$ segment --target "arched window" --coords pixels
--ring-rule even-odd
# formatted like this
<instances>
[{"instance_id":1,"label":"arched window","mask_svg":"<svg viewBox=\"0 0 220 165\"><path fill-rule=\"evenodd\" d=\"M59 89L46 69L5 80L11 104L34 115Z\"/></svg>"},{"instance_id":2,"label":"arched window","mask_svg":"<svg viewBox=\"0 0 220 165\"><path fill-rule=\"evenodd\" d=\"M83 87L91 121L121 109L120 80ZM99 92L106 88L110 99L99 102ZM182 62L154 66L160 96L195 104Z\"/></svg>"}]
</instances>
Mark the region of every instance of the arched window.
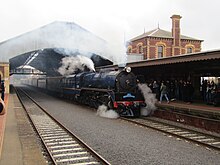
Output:
<instances>
[{"instance_id":1,"label":"arched window","mask_svg":"<svg viewBox=\"0 0 220 165\"><path fill-rule=\"evenodd\" d=\"M143 53L143 49L142 45L139 45L139 49L138 47L139 52L137 53L141 53L139 54Z\"/></svg>"},{"instance_id":2,"label":"arched window","mask_svg":"<svg viewBox=\"0 0 220 165\"><path fill-rule=\"evenodd\" d=\"M164 46L160 45L157 47L158 57L158 58L162 58L164 55Z\"/></svg>"},{"instance_id":3,"label":"arched window","mask_svg":"<svg viewBox=\"0 0 220 165\"><path fill-rule=\"evenodd\" d=\"M187 53L193 53L193 51L192 47L188 47L187 49Z\"/></svg>"},{"instance_id":4,"label":"arched window","mask_svg":"<svg viewBox=\"0 0 220 165\"><path fill-rule=\"evenodd\" d=\"M132 53L132 45L129 45L127 48L127 53Z\"/></svg>"},{"instance_id":5,"label":"arched window","mask_svg":"<svg viewBox=\"0 0 220 165\"><path fill-rule=\"evenodd\" d=\"M143 52L143 43L139 43L138 45L137 43L137 53L142 54Z\"/></svg>"},{"instance_id":6,"label":"arched window","mask_svg":"<svg viewBox=\"0 0 220 165\"><path fill-rule=\"evenodd\" d=\"M185 53L189 54L187 53L193 53L195 50L195 46L189 43L189 45L188 43L185 47Z\"/></svg>"},{"instance_id":7,"label":"arched window","mask_svg":"<svg viewBox=\"0 0 220 165\"><path fill-rule=\"evenodd\" d=\"M160 41L156 43L156 54L155 58L161 58L166 57L166 43L165 43L161 41Z\"/></svg>"}]
</instances>

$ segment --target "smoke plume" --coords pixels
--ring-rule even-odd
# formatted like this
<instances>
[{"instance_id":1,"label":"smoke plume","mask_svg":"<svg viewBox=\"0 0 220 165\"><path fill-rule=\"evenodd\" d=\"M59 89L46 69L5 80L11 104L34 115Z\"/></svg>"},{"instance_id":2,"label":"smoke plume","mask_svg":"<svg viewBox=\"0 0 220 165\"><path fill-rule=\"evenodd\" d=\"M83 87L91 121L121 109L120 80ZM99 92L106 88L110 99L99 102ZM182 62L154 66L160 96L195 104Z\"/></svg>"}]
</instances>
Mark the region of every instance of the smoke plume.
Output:
<instances>
[{"instance_id":1,"label":"smoke plume","mask_svg":"<svg viewBox=\"0 0 220 165\"><path fill-rule=\"evenodd\" d=\"M103 105L99 106L96 114L102 117L115 119L119 117L119 114L117 113L113 110L107 110L107 106Z\"/></svg>"},{"instance_id":2,"label":"smoke plume","mask_svg":"<svg viewBox=\"0 0 220 165\"><path fill-rule=\"evenodd\" d=\"M62 64L60 68L59 67L58 72L62 75L69 75L77 71L78 70L79 70L83 71L85 68L86 67L92 71L95 71L94 64L91 59L82 55L78 55L76 56L64 57L62 60L61 64Z\"/></svg>"},{"instance_id":3,"label":"smoke plume","mask_svg":"<svg viewBox=\"0 0 220 165\"><path fill-rule=\"evenodd\" d=\"M66 48L62 51L71 50L77 50L81 54L85 55L89 57L87 54L88 52L96 54L101 56L112 61L117 64L120 63L126 63L126 48L124 45L116 44L112 45L103 39L99 37L73 22L64 22L56 21L22 35L16 37L15 39L4 42L1 45L0 50L1 58L0 56L1 61L9 61L9 59L14 57L19 54L23 54L26 52L30 52L36 50L48 48ZM68 56L69 52L66 52L64 54ZM114 42L118 38L114 37ZM114 33L113 31L108 33ZM103 27L100 28L103 29Z\"/></svg>"},{"instance_id":4,"label":"smoke plume","mask_svg":"<svg viewBox=\"0 0 220 165\"><path fill-rule=\"evenodd\" d=\"M156 108L155 103L157 102L156 95L152 93L151 89L146 85L148 84L138 84L138 86L142 93L145 99L145 103L148 105L146 107L141 109L141 115L145 116L149 116L148 115L153 113Z\"/></svg>"}]
</instances>

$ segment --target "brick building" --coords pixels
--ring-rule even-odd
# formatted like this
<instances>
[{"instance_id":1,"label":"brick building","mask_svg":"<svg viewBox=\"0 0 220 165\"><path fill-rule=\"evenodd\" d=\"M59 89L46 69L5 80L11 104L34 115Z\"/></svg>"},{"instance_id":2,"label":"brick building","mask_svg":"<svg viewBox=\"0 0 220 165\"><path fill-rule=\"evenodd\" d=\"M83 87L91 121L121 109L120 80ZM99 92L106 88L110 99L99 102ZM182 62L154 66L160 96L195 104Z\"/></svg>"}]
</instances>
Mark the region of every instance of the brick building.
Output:
<instances>
[{"instance_id":1,"label":"brick building","mask_svg":"<svg viewBox=\"0 0 220 165\"><path fill-rule=\"evenodd\" d=\"M127 52L129 57L129 54L136 53L143 54L145 60L146 59L152 59L166 57L172 56L197 52L201 52L201 42L203 42L203 40L196 39L188 36L181 35L180 30L180 22L181 16L179 15L174 15L171 17L172 21L172 32L166 31L159 28L152 30L136 37L132 39L128 42Z\"/></svg>"}]
</instances>

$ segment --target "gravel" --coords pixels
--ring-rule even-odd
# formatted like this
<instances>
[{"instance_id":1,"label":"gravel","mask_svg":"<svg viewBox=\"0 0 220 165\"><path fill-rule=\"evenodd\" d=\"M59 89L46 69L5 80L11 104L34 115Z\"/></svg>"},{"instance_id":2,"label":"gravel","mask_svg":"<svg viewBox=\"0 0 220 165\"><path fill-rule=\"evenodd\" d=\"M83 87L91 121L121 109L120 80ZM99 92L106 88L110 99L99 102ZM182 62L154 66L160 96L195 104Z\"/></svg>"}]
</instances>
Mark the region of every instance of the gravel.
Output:
<instances>
[{"instance_id":1,"label":"gravel","mask_svg":"<svg viewBox=\"0 0 220 165\"><path fill-rule=\"evenodd\" d=\"M114 119L104 118L96 115L96 111L85 106L78 105L70 101L49 96L39 92L34 91L30 92L33 98L37 100L45 109L65 125L68 129L72 131L92 148L113 165L132 165L136 164L140 165L153 164L164 164L175 165L179 164L210 165L220 165L220 151L211 150L203 146L198 145L154 130L135 125L119 119Z\"/></svg>"}]
</instances>

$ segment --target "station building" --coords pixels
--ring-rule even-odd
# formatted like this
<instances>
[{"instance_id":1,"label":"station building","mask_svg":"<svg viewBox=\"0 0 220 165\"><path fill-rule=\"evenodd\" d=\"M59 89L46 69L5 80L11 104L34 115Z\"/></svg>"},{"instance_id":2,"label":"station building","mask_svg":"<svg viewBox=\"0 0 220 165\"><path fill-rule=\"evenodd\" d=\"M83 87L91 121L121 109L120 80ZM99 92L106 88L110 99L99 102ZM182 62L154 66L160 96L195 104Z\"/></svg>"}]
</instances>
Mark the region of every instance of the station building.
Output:
<instances>
[{"instance_id":1,"label":"station building","mask_svg":"<svg viewBox=\"0 0 220 165\"><path fill-rule=\"evenodd\" d=\"M127 48L128 56L133 54L134 53L142 54L143 55L143 59L154 59L173 56L177 55L193 53L200 52L201 50L201 44L204 40L197 39L190 37L182 35L181 36L180 23L180 19L183 18L179 15L174 15L171 17L172 21L172 28L171 32L158 28L142 34L128 41L128 46Z\"/></svg>"}]
</instances>

